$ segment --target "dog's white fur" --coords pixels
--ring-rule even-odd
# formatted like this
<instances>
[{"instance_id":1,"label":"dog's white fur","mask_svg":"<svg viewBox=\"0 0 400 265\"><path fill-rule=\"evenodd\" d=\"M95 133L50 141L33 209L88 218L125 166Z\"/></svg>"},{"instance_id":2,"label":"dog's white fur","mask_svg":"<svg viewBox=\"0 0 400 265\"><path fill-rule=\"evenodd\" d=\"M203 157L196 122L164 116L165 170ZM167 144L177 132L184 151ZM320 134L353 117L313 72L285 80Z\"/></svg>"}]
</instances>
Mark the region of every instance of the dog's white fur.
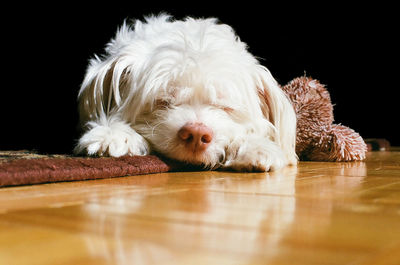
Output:
<instances>
[{"instance_id":1,"label":"dog's white fur","mask_svg":"<svg viewBox=\"0 0 400 265\"><path fill-rule=\"evenodd\" d=\"M107 44L105 57L96 57L91 60L79 94L81 123L85 130L76 147L77 152L118 157L124 155L148 155L152 150L174 159L204 166L209 169L221 167L239 170L258 170L265 171L278 169L290 164L297 164L297 158L295 153L296 117L292 106L268 70L257 61L247 50L246 44L240 41L230 26L218 23L216 19L198 19L188 18L174 21L169 15L148 16L144 22L138 20L132 25L123 24L114 38ZM212 141L204 152L194 153L186 148L177 136L177 132L187 123L202 123L213 131Z\"/></svg>"}]
</instances>

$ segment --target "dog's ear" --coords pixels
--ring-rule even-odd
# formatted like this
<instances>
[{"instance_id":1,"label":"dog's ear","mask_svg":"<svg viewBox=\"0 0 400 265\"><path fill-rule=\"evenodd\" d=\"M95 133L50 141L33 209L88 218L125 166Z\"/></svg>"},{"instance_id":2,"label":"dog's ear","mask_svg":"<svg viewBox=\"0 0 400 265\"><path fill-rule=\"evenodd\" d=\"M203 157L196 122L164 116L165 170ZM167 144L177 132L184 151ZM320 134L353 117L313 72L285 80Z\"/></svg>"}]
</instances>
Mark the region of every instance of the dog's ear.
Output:
<instances>
[{"instance_id":1,"label":"dog's ear","mask_svg":"<svg viewBox=\"0 0 400 265\"><path fill-rule=\"evenodd\" d=\"M289 164L293 164L297 163L297 157L295 152L296 136L296 116L293 108L289 100L270 73L268 69L260 65L257 70L256 81L260 102L261 109L265 118L273 124L275 128L275 134L274 141L281 147L284 152Z\"/></svg>"},{"instance_id":2,"label":"dog's ear","mask_svg":"<svg viewBox=\"0 0 400 265\"><path fill-rule=\"evenodd\" d=\"M120 57L111 58L103 61L96 57L95 59L92 59L90 63L79 93L79 110L81 123L83 124L90 120L94 120L103 116L107 116L121 108L129 92L132 82L132 78L130 66L133 65L126 58Z\"/></svg>"}]
</instances>

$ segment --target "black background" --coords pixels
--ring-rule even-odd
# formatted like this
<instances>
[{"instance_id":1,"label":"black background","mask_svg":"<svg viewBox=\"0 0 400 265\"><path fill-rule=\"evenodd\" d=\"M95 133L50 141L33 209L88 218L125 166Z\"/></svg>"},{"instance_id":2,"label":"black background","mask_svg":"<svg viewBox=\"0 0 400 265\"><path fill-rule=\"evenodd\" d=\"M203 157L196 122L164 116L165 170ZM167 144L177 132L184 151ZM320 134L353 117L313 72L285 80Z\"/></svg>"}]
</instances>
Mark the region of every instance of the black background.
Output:
<instances>
[{"instance_id":1,"label":"black background","mask_svg":"<svg viewBox=\"0 0 400 265\"><path fill-rule=\"evenodd\" d=\"M2 21L2 51L1 124L0 149L34 149L44 152L70 153L79 135L76 125L78 121L76 98L89 59L95 54L101 54L107 42L112 38L124 19L139 18L164 11L179 19L189 16L200 17L217 17L223 23L231 25L242 40L248 44L250 52L261 59L262 64L268 67L279 83L284 84L294 78L305 74L321 81L329 89L334 105L335 122L351 127L366 138L375 137L386 138L394 145L400 145L397 128L399 110L398 89L398 20L395 13L397 7L374 3L350 6L345 4L330 5L325 3L321 6L302 4L259 2L232 2L228 5L221 4L216 6L217 2L187 2L183 5L168 3L127 3L99 1L92 5L55 4L51 5L12 5L3 8Z\"/></svg>"}]
</instances>

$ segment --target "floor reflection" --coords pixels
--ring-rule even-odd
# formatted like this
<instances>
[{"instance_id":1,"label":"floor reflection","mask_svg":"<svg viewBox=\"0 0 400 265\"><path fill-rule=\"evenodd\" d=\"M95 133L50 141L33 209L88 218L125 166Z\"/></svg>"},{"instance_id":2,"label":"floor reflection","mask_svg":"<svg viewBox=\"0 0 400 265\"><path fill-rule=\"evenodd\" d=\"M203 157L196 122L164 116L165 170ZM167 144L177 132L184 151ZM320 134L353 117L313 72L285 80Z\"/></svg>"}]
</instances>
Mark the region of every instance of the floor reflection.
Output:
<instances>
[{"instance_id":1,"label":"floor reflection","mask_svg":"<svg viewBox=\"0 0 400 265\"><path fill-rule=\"evenodd\" d=\"M86 241L91 254L96 256L101 255L105 260L119 264L177 264L176 255L177 248L183 252L179 259L193 258L194 249L212 253L231 252L245 258L261 246L270 250L265 255L272 254L277 243L293 221L295 206L295 191L296 167L269 174L247 174L201 173L199 177L204 180L190 186L182 185L185 177L184 173L177 174L162 185L147 187L147 191L128 194L124 191L120 193L114 192L113 196L105 198L94 197L83 207L82 212L88 215L96 229L99 237L87 237Z\"/></svg>"},{"instance_id":2,"label":"floor reflection","mask_svg":"<svg viewBox=\"0 0 400 265\"><path fill-rule=\"evenodd\" d=\"M303 172L302 177L297 177L297 167L290 167L277 172L248 174L216 172L203 172L187 175L183 172L170 174L161 182L156 182L150 185L139 183L131 193L125 190L120 193L114 191L112 197L93 197L81 210L96 228L97 236L86 237L87 246L92 255L98 256L109 262L122 265L129 264L186 264L190 259L205 262L210 258L230 257L238 263L249 263L256 257L265 261L281 259L285 254L284 244L301 244L319 237L329 229L332 221L331 215L336 206L346 200L346 196L341 197L337 194L350 194L358 189L367 173L365 163L342 163L327 164L328 168L323 168L329 175L322 174L317 171ZM219 260L219 264L230 263L225 260ZM299 240L293 243L293 237Z\"/></svg>"}]
</instances>

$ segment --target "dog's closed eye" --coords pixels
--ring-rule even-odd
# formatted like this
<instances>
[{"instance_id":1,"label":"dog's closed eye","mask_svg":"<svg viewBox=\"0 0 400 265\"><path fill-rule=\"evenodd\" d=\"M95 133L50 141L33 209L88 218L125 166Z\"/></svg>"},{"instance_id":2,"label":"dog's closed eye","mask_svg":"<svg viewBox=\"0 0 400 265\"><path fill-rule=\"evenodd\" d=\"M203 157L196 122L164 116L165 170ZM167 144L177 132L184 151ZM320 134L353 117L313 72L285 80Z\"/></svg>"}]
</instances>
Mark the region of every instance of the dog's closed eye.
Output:
<instances>
[{"instance_id":1,"label":"dog's closed eye","mask_svg":"<svg viewBox=\"0 0 400 265\"><path fill-rule=\"evenodd\" d=\"M228 113L231 113L235 111L235 109L229 106L224 105L220 104L212 104L210 105L216 108L220 109Z\"/></svg>"},{"instance_id":2,"label":"dog's closed eye","mask_svg":"<svg viewBox=\"0 0 400 265\"><path fill-rule=\"evenodd\" d=\"M171 101L170 100L162 99L157 99L154 104L154 108L157 109L163 109L167 108L171 105Z\"/></svg>"}]
</instances>

